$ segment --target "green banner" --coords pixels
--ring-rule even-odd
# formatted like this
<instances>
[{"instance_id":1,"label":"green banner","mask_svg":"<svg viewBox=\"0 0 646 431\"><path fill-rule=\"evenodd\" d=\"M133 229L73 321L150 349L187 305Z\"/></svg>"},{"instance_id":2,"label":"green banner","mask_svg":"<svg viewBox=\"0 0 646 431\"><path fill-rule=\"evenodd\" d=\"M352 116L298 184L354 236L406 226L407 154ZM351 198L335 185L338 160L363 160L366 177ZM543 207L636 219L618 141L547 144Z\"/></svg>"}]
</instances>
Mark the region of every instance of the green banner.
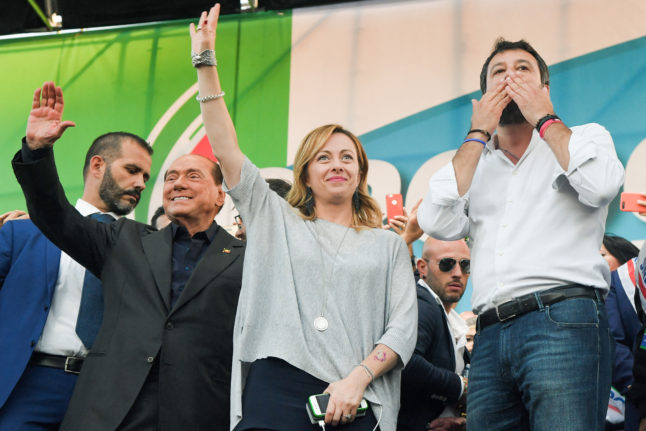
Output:
<instances>
[{"instance_id":1,"label":"green banner","mask_svg":"<svg viewBox=\"0 0 646 431\"><path fill-rule=\"evenodd\" d=\"M157 132L153 143L154 153L151 179L136 213L137 220L146 221L151 192L162 165L182 134L186 133L199 118L200 110L193 93L182 99L196 82L196 74L190 63L190 41L187 20L150 25L0 40L0 60L3 67L3 102L0 106L0 116L2 120L0 154L7 168L0 170L0 212L25 208L24 199L10 167L10 160L20 147L20 140L24 133L34 91L45 81L52 80L63 88L65 99L64 119L75 121L78 127L68 130L55 146L56 161L66 193L72 202L82 194L83 184L81 171L86 150L96 136L111 131L128 131L149 139L154 128ZM260 166L285 166L288 120L291 31L291 13L268 12L249 15L222 16L218 27L217 46L218 69L238 134L241 147Z\"/></svg>"}]
</instances>

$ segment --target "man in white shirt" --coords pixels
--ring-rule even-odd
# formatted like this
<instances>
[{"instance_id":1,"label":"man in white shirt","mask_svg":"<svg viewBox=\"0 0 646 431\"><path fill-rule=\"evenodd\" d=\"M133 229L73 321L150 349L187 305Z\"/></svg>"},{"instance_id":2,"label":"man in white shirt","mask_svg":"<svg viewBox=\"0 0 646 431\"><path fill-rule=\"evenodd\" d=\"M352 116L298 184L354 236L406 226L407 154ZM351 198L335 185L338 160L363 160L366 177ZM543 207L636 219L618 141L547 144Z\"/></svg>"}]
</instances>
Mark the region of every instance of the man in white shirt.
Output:
<instances>
[{"instance_id":1,"label":"man in white shirt","mask_svg":"<svg viewBox=\"0 0 646 431\"><path fill-rule=\"evenodd\" d=\"M57 430L63 418L84 358L87 354L101 324L103 309L103 298L98 279L47 240L29 219L7 222L0 230L0 340L2 347L0 358L0 430ZM152 148L141 137L123 132L104 134L96 139L88 150L83 170L84 186L82 198L77 201L76 208L83 215L107 222L130 213L136 206L150 174Z\"/></svg>"},{"instance_id":2,"label":"man in white shirt","mask_svg":"<svg viewBox=\"0 0 646 431\"><path fill-rule=\"evenodd\" d=\"M465 350L468 327L452 307L461 299L465 291L470 269L470 252L464 240L452 241L442 241L429 237L425 242L421 259L416 262L420 277L417 286L418 308L418 337L414 354L402 374L401 405L398 420L398 431L426 429L427 424L440 417L464 424L464 419L459 417L461 412L457 405L466 395L467 381L464 370L470 356Z\"/></svg>"},{"instance_id":3,"label":"man in white shirt","mask_svg":"<svg viewBox=\"0 0 646 431\"><path fill-rule=\"evenodd\" d=\"M546 63L527 42L498 40L481 71L482 99L472 101L471 129L450 164L441 169L430 181L428 193L418 211L419 224L429 235L446 240L468 237L472 260L473 310L479 315L470 375L467 418L469 430L586 430L603 429L610 383L610 340L603 298L608 289L610 277L609 267L598 252L602 241L609 202L615 197L623 181L623 168L617 157L610 134L599 124L590 124L569 128L554 113L549 90L549 74Z\"/></svg>"}]
</instances>

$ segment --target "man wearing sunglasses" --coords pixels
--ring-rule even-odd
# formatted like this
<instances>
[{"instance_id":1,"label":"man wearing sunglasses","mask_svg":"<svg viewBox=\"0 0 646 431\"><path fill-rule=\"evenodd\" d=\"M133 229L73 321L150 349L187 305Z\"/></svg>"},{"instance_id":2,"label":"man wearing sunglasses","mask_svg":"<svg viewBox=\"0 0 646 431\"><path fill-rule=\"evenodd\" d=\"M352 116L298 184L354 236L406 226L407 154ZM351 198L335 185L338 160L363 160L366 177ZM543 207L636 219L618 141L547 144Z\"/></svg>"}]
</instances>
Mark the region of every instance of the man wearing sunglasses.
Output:
<instances>
[{"instance_id":1,"label":"man wearing sunglasses","mask_svg":"<svg viewBox=\"0 0 646 431\"><path fill-rule=\"evenodd\" d=\"M464 240L452 241L441 241L429 237L425 242L421 259L416 262L420 278L417 285L418 309L418 337L415 352L402 374L401 403L398 425L398 431L426 429L426 424L440 417L440 421L452 421L464 424L464 419L459 417L458 401L464 401L468 381L463 377L465 365L469 363L469 352L465 349L468 326L452 308L463 296L470 271L470 251Z\"/></svg>"},{"instance_id":2,"label":"man wearing sunglasses","mask_svg":"<svg viewBox=\"0 0 646 431\"><path fill-rule=\"evenodd\" d=\"M427 234L447 241L468 236L472 257L473 309L478 318L469 379L467 426L470 431L524 430L543 431L604 430L611 377L611 340L603 297L609 291L610 269L598 252L602 242L609 205L623 183L624 169L617 157L612 138L606 129L595 123L572 127L557 116L550 96L549 71L546 63L531 45L524 40L513 42L499 39L480 71L482 99L472 101L471 127L451 163L440 169L430 180L428 192L418 211L418 223Z\"/></svg>"}]
</instances>

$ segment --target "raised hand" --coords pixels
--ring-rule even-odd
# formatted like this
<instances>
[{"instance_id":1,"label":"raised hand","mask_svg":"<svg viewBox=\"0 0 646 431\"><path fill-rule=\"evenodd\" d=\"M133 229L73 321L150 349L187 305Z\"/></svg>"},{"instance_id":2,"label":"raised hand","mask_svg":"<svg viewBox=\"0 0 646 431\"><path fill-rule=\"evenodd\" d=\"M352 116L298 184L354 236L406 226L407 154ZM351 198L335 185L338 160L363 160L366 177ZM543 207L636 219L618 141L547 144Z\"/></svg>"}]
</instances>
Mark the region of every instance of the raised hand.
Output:
<instances>
[{"instance_id":1,"label":"raised hand","mask_svg":"<svg viewBox=\"0 0 646 431\"><path fill-rule=\"evenodd\" d=\"M472 101L473 112L471 120L471 128L485 130L492 134L497 127L503 110L512 99L505 90L507 85L505 81L501 81L494 87L488 90L479 101L474 99Z\"/></svg>"},{"instance_id":2,"label":"raised hand","mask_svg":"<svg viewBox=\"0 0 646 431\"><path fill-rule=\"evenodd\" d=\"M199 53L208 49L214 50L215 46L216 30L219 17L220 8L220 4L216 3L209 11L207 16L207 11L203 11L199 19L197 28L192 22L189 26L191 41L191 47L193 52Z\"/></svg>"},{"instance_id":3,"label":"raised hand","mask_svg":"<svg viewBox=\"0 0 646 431\"><path fill-rule=\"evenodd\" d=\"M42 89L35 89L32 106L28 119L26 133L26 139L28 147L33 150L41 148L52 147L55 141L59 139L68 127L74 127L75 123L71 121L62 121L63 109L64 104L62 89L55 86L54 82L44 82Z\"/></svg>"},{"instance_id":4,"label":"raised hand","mask_svg":"<svg viewBox=\"0 0 646 431\"><path fill-rule=\"evenodd\" d=\"M539 119L548 114L554 114L554 109L549 94L549 87L543 86L539 83L535 82L526 81L520 73L513 71L508 74L504 81L506 84L505 93L515 101L524 117L531 125L535 126Z\"/></svg>"}]
</instances>

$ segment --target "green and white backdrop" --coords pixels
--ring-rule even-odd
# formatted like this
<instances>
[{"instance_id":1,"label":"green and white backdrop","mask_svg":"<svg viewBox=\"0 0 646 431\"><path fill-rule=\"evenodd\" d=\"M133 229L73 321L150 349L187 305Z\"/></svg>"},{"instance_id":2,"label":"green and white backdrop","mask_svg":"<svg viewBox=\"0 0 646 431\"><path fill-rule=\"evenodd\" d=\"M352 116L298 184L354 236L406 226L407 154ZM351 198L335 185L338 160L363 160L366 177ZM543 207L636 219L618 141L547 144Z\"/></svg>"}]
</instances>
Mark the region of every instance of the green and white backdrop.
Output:
<instances>
[{"instance_id":1,"label":"green and white backdrop","mask_svg":"<svg viewBox=\"0 0 646 431\"><path fill-rule=\"evenodd\" d=\"M401 192L409 209L424 193L429 176L448 161L469 127L471 98L479 98L478 73L496 38L525 39L532 43L550 65L552 98L557 112L569 125L598 121L612 133L620 160L626 165L625 191L646 192L646 2L640 0L420 0L372 1L272 12L223 16L218 28L217 53L220 74L241 147L267 176L290 177L290 166L301 138L312 128L330 122L338 122L361 136L371 162L369 181L373 195L385 206L385 194ZM155 149L151 180L134 217L145 222L161 202L161 174L177 155L208 150L196 96L196 74L190 64L188 20L146 25L0 38L0 160L5 160L0 172L0 212L25 208L24 199L11 170L10 161L21 143L34 89L52 79L65 90L65 118L77 122L55 146L56 160L68 197L73 201L83 193L81 169L86 149L97 135L110 131L129 131L148 139ZM646 227L639 216L619 212L617 199L611 204L607 230L634 240L646 239ZM227 225L235 214L228 204L218 221ZM462 301L458 310L469 309L468 301Z\"/></svg>"}]
</instances>

